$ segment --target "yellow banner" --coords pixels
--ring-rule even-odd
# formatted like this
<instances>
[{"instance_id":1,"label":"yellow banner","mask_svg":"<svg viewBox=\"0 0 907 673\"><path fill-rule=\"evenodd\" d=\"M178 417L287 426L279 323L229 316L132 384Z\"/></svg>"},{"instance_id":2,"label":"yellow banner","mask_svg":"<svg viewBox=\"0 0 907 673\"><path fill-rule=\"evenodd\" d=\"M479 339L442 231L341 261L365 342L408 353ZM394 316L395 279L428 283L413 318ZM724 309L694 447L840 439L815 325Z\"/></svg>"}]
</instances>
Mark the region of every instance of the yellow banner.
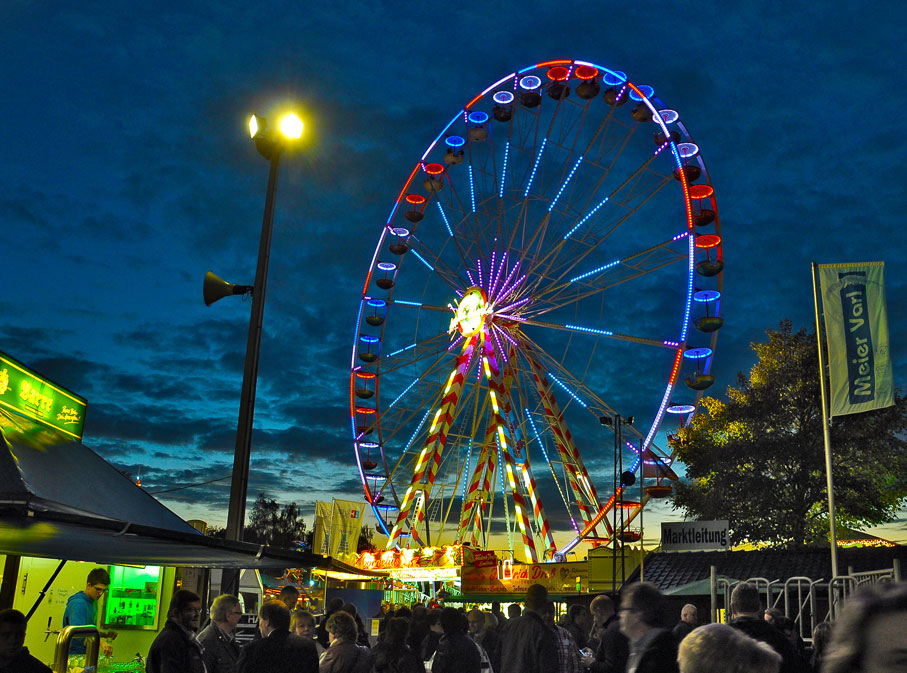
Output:
<instances>
[{"instance_id":1,"label":"yellow banner","mask_svg":"<svg viewBox=\"0 0 907 673\"><path fill-rule=\"evenodd\" d=\"M884 262L853 264L819 265L819 272L828 351L830 382L830 416L836 416L862 412L894 405L892 367L890 355L888 323L884 287Z\"/></svg>"},{"instance_id":2,"label":"yellow banner","mask_svg":"<svg viewBox=\"0 0 907 673\"><path fill-rule=\"evenodd\" d=\"M333 510L333 503L316 501L316 510L313 540L313 552L324 555L330 555L331 529L331 522Z\"/></svg>"},{"instance_id":3,"label":"yellow banner","mask_svg":"<svg viewBox=\"0 0 907 673\"><path fill-rule=\"evenodd\" d=\"M363 506L362 502L334 499L332 513L330 555L335 556L348 554L356 552L363 519Z\"/></svg>"}]
</instances>

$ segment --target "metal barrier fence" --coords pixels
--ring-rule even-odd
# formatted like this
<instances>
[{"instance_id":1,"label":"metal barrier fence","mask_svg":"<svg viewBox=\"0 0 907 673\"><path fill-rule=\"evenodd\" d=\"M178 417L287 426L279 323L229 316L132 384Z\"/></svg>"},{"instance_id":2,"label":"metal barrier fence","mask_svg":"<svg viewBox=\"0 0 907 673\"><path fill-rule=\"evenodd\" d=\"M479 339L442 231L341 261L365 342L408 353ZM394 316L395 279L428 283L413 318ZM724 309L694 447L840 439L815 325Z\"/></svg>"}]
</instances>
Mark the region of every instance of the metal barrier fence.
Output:
<instances>
[{"instance_id":1,"label":"metal barrier fence","mask_svg":"<svg viewBox=\"0 0 907 673\"><path fill-rule=\"evenodd\" d=\"M899 561L895 559L891 568L865 572L855 572L849 567L847 575L836 576L828 580L803 577L791 577L785 581L756 577L743 580L756 586L763 598L763 603L766 607L777 608L793 621L796 631L804 641L811 643L813 630L822 621L834 621L838 616L841 607L847 598L862 587L884 582L901 581L902 577ZM717 577L717 570L713 566L711 575L712 603L711 620L718 621L718 596L722 599L722 607L729 610L731 593L740 582Z\"/></svg>"}]
</instances>

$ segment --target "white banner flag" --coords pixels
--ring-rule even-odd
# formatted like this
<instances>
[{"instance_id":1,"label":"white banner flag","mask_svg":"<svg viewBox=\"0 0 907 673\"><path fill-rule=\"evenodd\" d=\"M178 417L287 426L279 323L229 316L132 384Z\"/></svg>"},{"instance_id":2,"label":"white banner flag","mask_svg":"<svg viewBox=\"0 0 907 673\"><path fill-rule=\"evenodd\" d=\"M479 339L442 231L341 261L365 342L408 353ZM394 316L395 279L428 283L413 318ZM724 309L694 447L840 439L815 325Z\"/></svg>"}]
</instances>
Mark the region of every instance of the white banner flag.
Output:
<instances>
[{"instance_id":1,"label":"white banner flag","mask_svg":"<svg viewBox=\"0 0 907 673\"><path fill-rule=\"evenodd\" d=\"M863 412L894 405L893 378L889 347L889 333L884 288L884 262L879 262L850 264L819 265L819 272L828 351L830 378L830 416Z\"/></svg>"}]
</instances>

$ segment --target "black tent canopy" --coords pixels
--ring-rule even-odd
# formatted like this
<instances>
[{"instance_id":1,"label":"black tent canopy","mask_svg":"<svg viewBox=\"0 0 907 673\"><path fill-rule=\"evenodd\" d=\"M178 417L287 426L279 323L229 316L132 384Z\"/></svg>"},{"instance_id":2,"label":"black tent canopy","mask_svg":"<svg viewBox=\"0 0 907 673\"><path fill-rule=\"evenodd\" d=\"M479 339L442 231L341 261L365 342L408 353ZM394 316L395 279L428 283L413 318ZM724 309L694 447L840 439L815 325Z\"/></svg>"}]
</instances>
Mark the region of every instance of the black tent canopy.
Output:
<instances>
[{"instance_id":1,"label":"black tent canopy","mask_svg":"<svg viewBox=\"0 0 907 673\"><path fill-rule=\"evenodd\" d=\"M314 567L361 575L357 568L320 555L213 538L203 535L108 463L88 447L47 426L0 409L0 430L3 440L0 450L0 550L2 554L88 561L105 564L132 564L219 568Z\"/></svg>"}]
</instances>

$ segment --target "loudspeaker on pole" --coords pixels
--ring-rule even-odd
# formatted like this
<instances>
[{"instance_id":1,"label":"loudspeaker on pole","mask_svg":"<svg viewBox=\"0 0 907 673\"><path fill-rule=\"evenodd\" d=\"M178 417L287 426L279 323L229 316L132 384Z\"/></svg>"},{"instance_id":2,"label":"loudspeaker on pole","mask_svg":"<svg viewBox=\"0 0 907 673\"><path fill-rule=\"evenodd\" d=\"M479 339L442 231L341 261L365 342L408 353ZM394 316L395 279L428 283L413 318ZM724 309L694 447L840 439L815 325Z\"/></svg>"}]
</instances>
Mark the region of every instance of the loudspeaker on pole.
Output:
<instances>
[{"instance_id":1,"label":"loudspeaker on pole","mask_svg":"<svg viewBox=\"0 0 907 673\"><path fill-rule=\"evenodd\" d=\"M204 277L203 288L203 296L205 304L209 306L215 302L227 296L237 295L241 295L252 292L254 286L244 285L238 285L225 281L209 270Z\"/></svg>"}]
</instances>

